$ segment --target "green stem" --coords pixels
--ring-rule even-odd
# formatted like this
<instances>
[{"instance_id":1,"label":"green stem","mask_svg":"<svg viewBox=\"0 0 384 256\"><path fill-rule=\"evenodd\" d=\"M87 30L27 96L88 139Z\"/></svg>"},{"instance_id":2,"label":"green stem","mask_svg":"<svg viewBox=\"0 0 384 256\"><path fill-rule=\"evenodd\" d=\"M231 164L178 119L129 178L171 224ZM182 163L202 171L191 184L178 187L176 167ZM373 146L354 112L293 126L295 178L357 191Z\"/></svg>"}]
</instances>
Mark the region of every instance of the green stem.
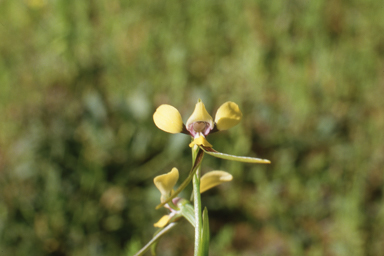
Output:
<instances>
[{"instance_id":1,"label":"green stem","mask_svg":"<svg viewBox=\"0 0 384 256\"><path fill-rule=\"evenodd\" d=\"M194 256L200 256L199 253L201 250L201 231L202 223L201 206L200 185L200 177L201 175L200 166L199 166L196 171L196 172L193 177L193 188L194 202L195 224L195 237L194 252ZM199 150L199 147L195 145L192 149L192 151L193 163L194 163Z\"/></svg>"}]
</instances>

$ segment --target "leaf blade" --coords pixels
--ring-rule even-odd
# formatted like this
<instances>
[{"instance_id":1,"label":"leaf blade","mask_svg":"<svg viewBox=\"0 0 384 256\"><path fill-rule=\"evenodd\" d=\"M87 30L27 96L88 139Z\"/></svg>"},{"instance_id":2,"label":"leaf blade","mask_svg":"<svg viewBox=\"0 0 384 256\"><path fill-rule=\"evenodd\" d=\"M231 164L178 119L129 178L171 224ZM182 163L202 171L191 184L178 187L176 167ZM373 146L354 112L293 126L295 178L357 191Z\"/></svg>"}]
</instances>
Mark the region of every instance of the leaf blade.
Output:
<instances>
[{"instance_id":1,"label":"leaf blade","mask_svg":"<svg viewBox=\"0 0 384 256\"><path fill-rule=\"evenodd\" d=\"M222 153L215 150L214 149L200 146L201 149L206 153L215 157L223 159L236 161L250 163L270 164L271 163L269 160L265 159L249 157L242 156L238 156Z\"/></svg>"},{"instance_id":2,"label":"leaf blade","mask_svg":"<svg viewBox=\"0 0 384 256\"><path fill-rule=\"evenodd\" d=\"M158 242L158 241L161 237L175 226L178 224L174 222L172 223L171 223L165 227L157 231L152 239L137 253L133 256L141 256L154 244Z\"/></svg>"},{"instance_id":3,"label":"leaf blade","mask_svg":"<svg viewBox=\"0 0 384 256\"><path fill-rule=\"evenodd\" d=\"M202 244L201 249L201 253L200 255L204 256L208 256L209 252L209 247L210 235L209 224L208 211L206 207L205 206L203 213L203 224L201 232L202 232L201 242Z\"/></svg>"}]
</instances>

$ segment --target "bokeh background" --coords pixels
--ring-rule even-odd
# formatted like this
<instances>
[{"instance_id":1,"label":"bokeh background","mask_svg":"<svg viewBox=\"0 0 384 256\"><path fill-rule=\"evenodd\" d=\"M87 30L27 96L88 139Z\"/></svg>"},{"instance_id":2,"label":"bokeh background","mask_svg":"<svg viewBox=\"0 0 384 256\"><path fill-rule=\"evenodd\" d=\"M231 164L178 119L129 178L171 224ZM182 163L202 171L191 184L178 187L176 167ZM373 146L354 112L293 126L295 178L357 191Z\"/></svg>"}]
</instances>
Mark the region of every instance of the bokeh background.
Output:
<instances>
[{"instance_id":1,"label":"bokeh background","mask_svg":"<svg viewBox=\"0 0 384 256\"><path fill-rule=\"evenodd\" d=\"M159 202L159 193L153 185L153 178L178 166L183 180L192 165L188 136L167 134L157 129L151 115L160 104L167 103L179 109L185 122L192 112L197 99L201 98L212 116L222 103L229 100L238 103L243 113L243 122L228 131L209 135L209 141L221 152L267 158L273 162L267 166L232 162L207 156L203 160L204 171L219 169L233 173L234 180L203 194L203 204L209 208L211 235L210 256L261 255L325 255L329 256L384 255L384 202L383 195L384 135L384 9L381 1L367 0L270 1L266 0L174 0L162 1L140 0L1 0L0 9L0 255L8 256L100 256L131 256L145 244L156 230L152 225L167 211L154 209ZM158 256L193 255L193 228L183 221L159 242ZM190 187L182 195L189 198Z\"/></svg>"}]
</instances>

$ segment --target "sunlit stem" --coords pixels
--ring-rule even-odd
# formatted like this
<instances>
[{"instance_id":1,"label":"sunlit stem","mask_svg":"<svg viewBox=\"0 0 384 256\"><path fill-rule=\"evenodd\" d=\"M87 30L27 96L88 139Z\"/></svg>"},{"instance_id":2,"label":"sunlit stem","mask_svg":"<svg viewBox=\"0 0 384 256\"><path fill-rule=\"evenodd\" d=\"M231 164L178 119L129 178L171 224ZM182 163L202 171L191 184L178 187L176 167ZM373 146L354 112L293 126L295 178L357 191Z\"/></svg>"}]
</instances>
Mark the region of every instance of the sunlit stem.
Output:
<instances>
[{"instance_id":1,"label":"sunlit stem","mask_svg":"<svg viewBox=\"0 0 384 256\"><path fill-rule=\"evenodd\" d=\"M201 230L202 222L201 207L200 186L200 177L201 175L200 166L199 166L196 171L193 178L193 188L194 204L195 226L195 237L194 252L194 256L199 256L199 252L201 251ZM192 150L193 165L195 161L199 150L199 149L198 145L194 145L192 149Z\"/></svg>"}]
</instances>

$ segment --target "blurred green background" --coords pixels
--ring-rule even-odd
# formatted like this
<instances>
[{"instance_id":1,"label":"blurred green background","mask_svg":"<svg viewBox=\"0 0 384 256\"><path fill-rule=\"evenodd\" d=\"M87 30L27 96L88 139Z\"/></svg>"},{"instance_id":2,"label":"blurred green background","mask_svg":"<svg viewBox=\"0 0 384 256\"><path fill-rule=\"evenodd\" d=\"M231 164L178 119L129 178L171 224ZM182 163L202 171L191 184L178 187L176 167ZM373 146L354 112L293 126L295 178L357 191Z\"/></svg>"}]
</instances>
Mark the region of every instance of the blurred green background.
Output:
<instances>
[{"instance_id":1,"label":"blurred green background","mask_svg":"<svg viewBox=\"0 0 384 256\"><path fill-rule=\"evenodd\" d=\"M120 1L116 0L1 0L0 8L0 255L57 256L131 256L149 241L155 229L152 225L167 211L155 209L160 197L152 178L178 167L184 179L192 163L188 136L167 134L155 127L151 115L160 104L167 103L179 109L185 122L191 114L197 99L201 98L212 116L222 103L229 100L238 103L243 113L243 122L228 131L210 135L209 140L217 150L232 154L262 157L273 161L269 166L238 163L204 156L203 171L222 169L233 174L234 180L203 194L203 204L209 208L212 235L210 256L263 255L328 255L332 256L383 255L384 241L383 167L384 163L384 10L381 0L322 0L316 1L222 0L179 0L159 1L137 0ZM194 230L184 221L159 242L158 256L192 255ZM190 186L182 196L189 197Z\"/></svg>"}]
</instances>

